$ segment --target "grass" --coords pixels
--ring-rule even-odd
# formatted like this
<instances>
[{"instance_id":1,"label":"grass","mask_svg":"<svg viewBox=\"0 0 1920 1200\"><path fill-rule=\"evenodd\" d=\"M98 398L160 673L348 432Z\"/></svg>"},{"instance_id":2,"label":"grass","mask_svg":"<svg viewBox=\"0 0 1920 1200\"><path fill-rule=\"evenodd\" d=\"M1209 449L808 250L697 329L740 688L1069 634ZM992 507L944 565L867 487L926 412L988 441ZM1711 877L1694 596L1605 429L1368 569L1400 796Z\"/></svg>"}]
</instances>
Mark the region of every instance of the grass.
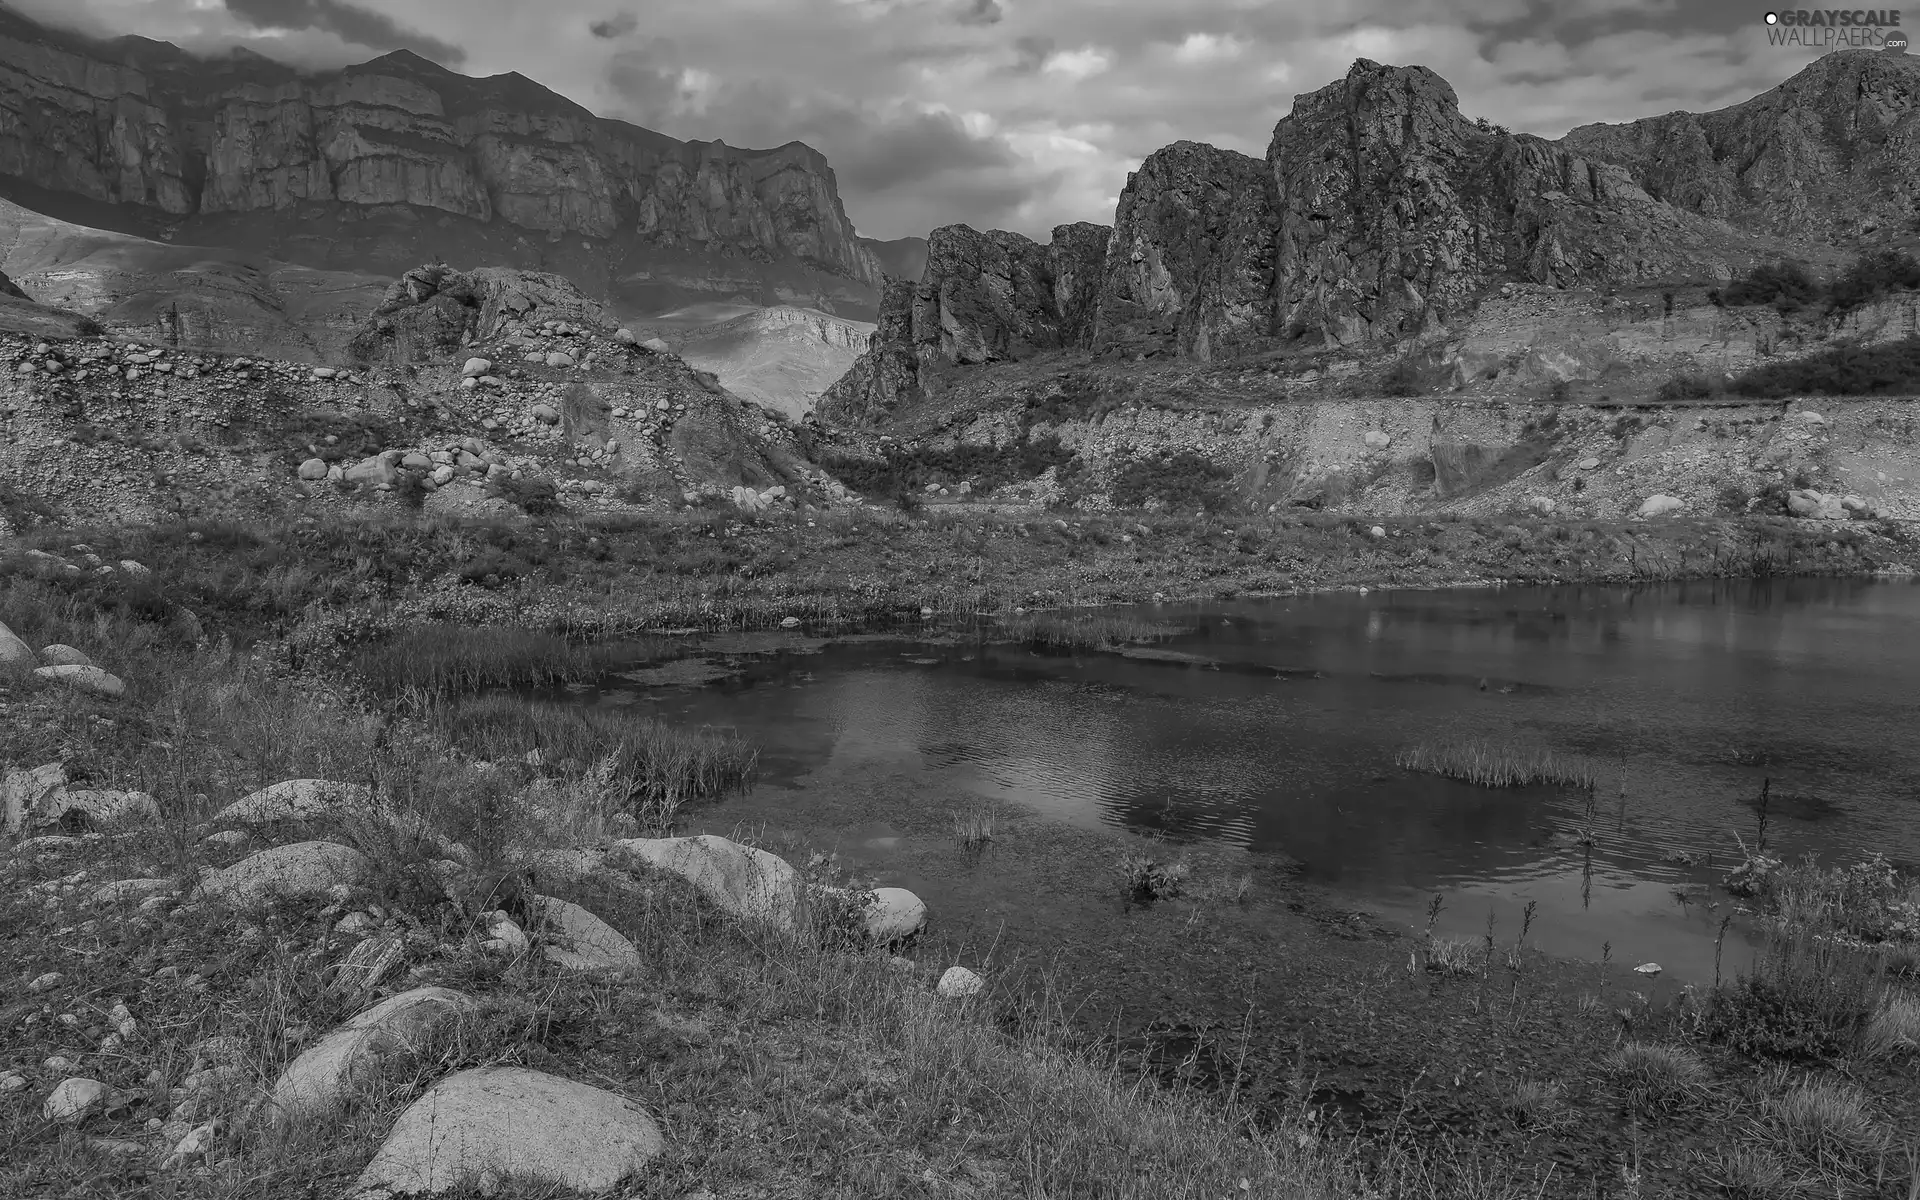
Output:
<instances>
[{"instance_id":1,"label":"grass","mask_svg":"<svg viewBox=\"0 0 1920 1200\"><path fill-rule=\"evenodd\" d=\"M1840 1079L1814 1076L1785 1086L1768 1107L1769 1122L1789 1152L1809 1164L1845 1175L1866 1174L1889 1150L1887 1132L1874 1113L1869 1099L1856 1087Z\"/></svg>"},{"instance_id":2,"label":"grass","mask_svg":"<svg viewBox=\"0 0 1920 1200\"><path fill-rule=\"evenodd\" d=\"M1467 740L1428 742L1410 748L1396 757L1396 764L1406 769L1431 773L1487 787L1514 787L1548 783L1592 791L1597 781L1597 769L1588 761L1537 748L1524 748Z\"/></svg>"},{"instance_id":3,"label":"grass","mask_svg":"<svg viewBox=\"0 0 1920 1200\"><path fill-rule=\"evenodd\" d=\"M968 851L977 851L994 838L996 815L991 806L964 811L955 811L950 818L953 836L962 849Z\"/></svg>"},{"instance_id":4,"label":"grass","mask_svg":"<svg viewBox=\"0 0 1920 1200\"><path fill-rule=\"evenodd\" d=\"M1626 1087L1629 1094L1650 1105L1669 1106L1696 1097L1711 1080L1711 1073L1698 1055L1683 1047L1628 1041L1608 1055L1601 1063L1602 1070Z\"/></svg>"},{"instance_id":5,"label":"grass","mask_svg":"<svg viewBox=\"0 0 1920 1200\"><path fill-rule=\"evenodd\" d=\"M1881 999L1868 1021L1863 1040L1863 1050L1869 1057L1890 1058L1903 1054L1920 1055L1920 998L1911 993L1889 990Z\"/></svg>"},{"instance_id":6,"label":"grass","mask_svg":"<svg viewBox=\"0 0 1920 1200\"><path fill-rule=\"evenodd\" d=\"M1069 614L1031 612L1000 615L996 625L1001 636L1042 649L1079 649L1112 650L1139 643L1163 641L1177 634L1179 628L1131 616L1096 612Z\"/></svg>"},{"instance_id":7,"label":"grass","mask_svg":"<svg viewBox=\"0 0 1920 1200\"><path fill-rule=\"evenodd\" d=\"M442 621L408 626L350 652L343 665L383 694L396 695L415 688L436 694L473 691L483 688L526 688L579 681L606 673L616 662L633 657L632 648L604 645L584 646L552 632L519 628L473 628Z\"/></svg>"}]
</instances>

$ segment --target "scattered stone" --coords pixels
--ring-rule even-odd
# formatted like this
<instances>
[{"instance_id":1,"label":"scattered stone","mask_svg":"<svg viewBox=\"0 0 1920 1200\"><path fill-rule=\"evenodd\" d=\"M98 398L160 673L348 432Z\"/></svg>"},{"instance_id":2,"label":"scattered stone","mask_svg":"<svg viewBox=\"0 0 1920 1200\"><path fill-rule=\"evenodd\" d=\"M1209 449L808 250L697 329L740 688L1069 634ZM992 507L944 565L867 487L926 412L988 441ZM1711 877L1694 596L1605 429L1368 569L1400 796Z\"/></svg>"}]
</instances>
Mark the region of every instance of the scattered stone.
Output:
<instances>
[{"instance_id":1,"label":"scattered stone","mask_svg":"<svg viewBox=\"0 0 1920 1200\"><path fill-rule=\"evenodd\" d=\"M544 363L551 368L572 368L575 364L575 359L570 355L556 351L547 353Z\"/></svg>"},{"instance_id":2,"label":"scattered stone","mask_svg":"<svg viewBox=\"0 0 1920 1200\"><path fill-rule=\"evenodd\" d=\"M488 914L488 936L483 943L483 949L496 954L515 956L526 952L530 943L524 931L505 911L497 910Z\"/></svg>"},{"instance_id":3,"label":"scattered stone","mask_svg":"<svg viewBox=\"0 0 1920 1200\"><path fill-rule=\"evenodd\" d=\"M0 1094L10 1094L25 1090L30 1086L28 1080L22 1075L15 1073L0 1074Z\"/></svg>"},{"instance_id":4,"label":"scattered stone","mask_svg":"<svg viewBox=\"0 0 1920 1200\"><path fill-rule=\"evenodd\" d=\"M573 970L624 969L641 965L641 956L633 944L610 925L583 907L551 897L535 896L531 904L538 922L550 939L544 947L545 956L557 965Z\"/></svg>"},{"instance_id":5,"label":"scattered stone","mask_svg":"<svg viewBox=\"0 0 1920 1200\"><path fill-rule=\"evenodd\" d=\"M1684 507L1684 501L1670 495L1656 494L1644 500L1635 514L1642 518L1652 518L1671 514L1678 511Z\"/></svg>"},{"instance_id":6,"label":"scattered stone","mask_svg":"<svg viewBox=\"0 0 1920 1200\"><path fill-rule=\"evenodd\" d=\"M968 969L960 966L954 966L947 969L940 978L936 987L937 994L944 998L961 998L974 995L984 990L986 985L984 979Z\"/></svg>"},{"instance_id":7,"label":"scattered stone","mask_svg":"<svg viewBox=\"0 0 1920 1200\"><path fill-rule=\"evenodd\" d=\"M557 424L560 419L559 412L547 403L539 403L532 407L531 414L535 420L548 425Z\"/></svg>"},{"instance_id":8,"label":"scattered stone","mask_svg":"<svg viewBox=\"0 0 1920 1200\"><path fill-rule=\"evenodd\" d=\"M99 1080L83 1077L67 1078L56 1086L42 1106L43 1119L61 1123L78 1123L102 1106L108 1098L109 1088Z\"/></svg>"},{"instance_id":9,"label":"scattered stone","mask_svg":"<svg viewBox=\"0 0 1920 1200\"><path fill-rule=\"evenodd\" d=\"M430 1038L476 1007L474 1000L462 993L442 987L422 987L395 995L353 1017L289 1064L272 1088L270 1099L274 1119L285 1123L328 1120L342 1110L357 1091L372 1081L384 1067L404 1063L420 1052Z\"/></svg>"},{"instance_id":10,"label":"scattered stone","mask_svg":"<svg viewBox=\"0 0 1920 1200\"><path fill-rule=\"evenodd\" d=\"M1643 975L1650 976L1656 975L1662 972L1663 968L1658 964L1653 962L1648 962L1640 965L1634 968L1635 972Z\"/></svg>"},{"instance_id":11,"label":"scattered stone","mask_svg":"<svg viewBox=\"0 0 1920 1200\"><path fill-rule=\"evenodd\" d=\"M301 463L297 472L298 478L304 481L315 482L326 480L330 466L323 459L316 457L310 457Z\"/></svg>"},{"instance_id":12,"label":"scattered stone","mask_svg":"<svg viewBox=\"0 0 1920 1200\"><path fill-rule=\"evenodd\" d=\"M122 571L136 579L145 579L152 575L151 569L135 560L125 559L119 561L119 566Z\"/></svg>"},{"instance_id":13,"label":"scattered stone","mask_svg":"<svg viewBox=\"0 0 1920 1200\"><path fill-rule=\"evenodd\" d=\"M1533 495L1528 498L1527 505L1530 510L1540 515L1551 515L1557 508L1556 501L1549 497L1542 495Z\"/></svg>"},{"instance_id":14,"label":"scattered stone","mask_svg":"<svg viewBox=\"0 0 1920 1200\"><path fill-rule=\"evenodd\" d=\"M50 990L57 986L64 978L63 974L56 972L47 972L36 977L28 984L28 990L33 993L42 993Z\"/></svg>"},{"instance_id":15,"label":"scattered stone","mask_svg":"<svg viewBox=\"0 0 1920 1200\"><path fill-rule=\"evenodd\" d=\"M877 944L886 945L903 940L919 932L925 923L927 912L924 902L910 890L894 887L883 887L875 890L865 912L866 928L869 935Z\"/></svg>"},{"instance_id":16,"label":"scattered stone","mask_svg":"<svg viewBox=\"0 0 1920 1200\"><path fill-rule=\"evenodd\" d=\"M96 830L105 829L139 820L157 820L161 814L155 798L146 792L95 790L63 791L49 794L43 802L36 822L44 824L59 823L72 827L77 825Z\"/></svg>"},{"instance_id":17,"label":"scattered stone","mask_svg":"<svg viewBox=\"0 0 1920 1200\"><path fill-rule=\"evenodd\" d=\"M209 1122L193 1128L176 1142L170 1152L161 1162L161 1170L175 1169L196 1158L203 1156L212 1148L216 1134L216 1124Z\"/></svg>"},{"instance_id":18,"label":"scattered stone","mask_svg":"<svg viewBox=\"0 0 1920 1200\"><path fill-rule=\"evenodd\" d=\"M9 770L0 781L0 810L4 810L5 830L9 835L17 834L23 826L28 814L40 812L48 796L63 789L67 781L63 763L50 763L28 770Z\"/></svg>"},{"instance_id":19,"label":"scattered stone","mask_svg":"<svg viewBox=\"0 0 1920 1200\"><path fill-rule=\"evenodd\" d=\"M357 936L372 931L378 924L367 912L356 911L345 914L333 927L334 932L348 936Z\"/></svg>"},{"instance_id":20,"label":"scattered stone","mask_svg":"<svg viewBox=\"0 0 1920 1200\"><path fill-rule=\"evenodd\" d=\"M405 946L401 937L391 933L358 942L337 967L330 989L343 994L364 993L372 990L401 965L405 956Z\"/></svg>"},{"instance_id":21,"label":"scattered stone","mask_svg":"<svg viewBox=\"0 0 1920 1200\"><path fill-rule=\"evenodd\" d=\"M36 668L32 674L42 679L108 698L118 698L125 694L125 684L121 679L97 667L70 665L66 666L49 666Z\"/></svg>"},{"instance_id":22,"label":"scattered stone","mask_svg":"<svg viewBox=\"0 0 1920 1200\"><path fill-rule=\"evenodd\" d=\"M801 623L800 618L789 616L782 619L780 623L781 627L789 629L798 627Z\"/></svg>"},{"instance_id":23,"label":"scattered stone","mask_svg":"<svg viewBox=\"0 0 1920 1200\"><path fill-rule=\"evenodd\" d=\"M483 1180L496 1187L509 1176L537 1178L567 1192L608 1193L661 1152L664 1144L655 1122L637 1105L611 1092L519 1067L487 1067L459 1072L440 1081L402 1113L382 1147L347 1193L348 1200L387 1200L400 1196L444 1193L471 1181Z\"/></svg>"},{"instance_id":24,"label":"scattered stone","mask_svg":"<svg viewBox=\"0 0 1920 1200\"><path fill-rule=\"evenodd\" d=\"M1391 442L1391 437L1383 431L1371 430L1364 434L1363 441L1369 447L1377 449L1383 449L1389 446Z\"/></svg>"},{"instance_id":25,"label":"scattered stone","mask_svg":"<svg viewBox=\"0 0 1920 1200\"><path fill-rule=\"evenodd\" d=\"M107 906L135 901L144 902L151 899L177 894L176 884L171 880L154 878L138 878L114 881L103 885L95 890L90 899L95 906Z\"/></svg>"},{"instance_id":26,"label":"scattered stone","mask_svg":"<svg viewBox=\"0 0 1920 1200\"><path fill-rule=\"evenodd\" d=\"M624 346L632 346L636 344L636 335L629 329L624 327L616 330L613 336L616 342Z\"/></svg>"},{"instance_id":27,"label":"scattered stone","mask_svg":"<svg viewBox=\"0 0 1920 1200\"><path fill-rule=\"evenodd\" d=\"M470 357L465 361L462 371L463 378L473 378L485 375L492 371L494 365L491 360L480 357Z\"/></svg>"},{"instance_id":28,"label":"scattered stone","mask_svg":"<svg viewBox=\"0 0 1920 1200\"><path fill-rule=\"evenodd\" d=\"M1386 537L1386 531L1383 526L1376 525L1369 528L1369 536L1375 539L1382 539Z\"/></svg>"},{"instance_id":29,"label":"scattered stone","mask_svg":"<svg viewBox=\"0 0 1920 1200\"><path fill-rule=\"evenodd\" d=\"M641 343L642 347L657 353L665 354L671 352L670 346L662 338L654 337L648 339Z\"/></svg>"},{"instance_id":30,"label":"scattered stone","mask_svg":"<svg viewBox=\"0 0 1920 1200\"><path fill-rule=\"evenodd\" d=\"M1592 456L1578 460L1577 467L1583 471L1589 471L1597 469L1600 465L1600 459Z\"/></svg>"},{"instance_id":31,"label":"scattered stone","mask_svg":"<svg viewBox=\"0 0 1920 1200\"><path fill-rule=\"evenodd\" d=\"M211 834L203 839L203 844L227 848L235 848L247 845L251 839L249 834L242 830L223 830Z\"/></svg>"},{"instance_id":32,"label":"scattered stone","mask_svg":"<svg viewBox=\"0 0 1920 1200\"><path fill-rule=\"evenodd\" d=\"M202 879L202 890L211 897L234 905L246 906L274 899L301 899L325 897L330 886L340 883L360 883L370 876L373 866L364 854L350 847L327 841L309 841L260 850L224 870L212 872Z\"/></svg>"},{"instance_id":33,"label":"scattered stone","mask_svg":"<svg viewBox=\"0 0 1920 1200\"><path fill-rule=\"evenodd\" d=\"M43 647L39 658L43 664L49 666L93 666L91 659L79 649L62 644L56 643Z\"/></svg>"},{"instance_id":34,"label":"scattered stone","mask_svg":"<svg viewBox=\"0 0 1920 1200\"><path fill-rule=\"evenodd\" d=\"M1787 503L1789 513L1794 516L1812 519L1833 520L1847 520L1852 515L1841 497L1806 489L1796 489L1789 492Z\"/></svg>"},{"instance_id":35,"label":"scattered stone","mask_svg":"<svg viewBox=\"0 0 1920 1200\"><path fill-rule=\"evenodd\" d=\"M792 866L779 857L758 848L744 846L717 835L711 834L677 838L616 840L608 849L608 860L616 866L638 866L671 872L690 882L708 900L736 916L790 930L797 927L801 896L800 878Z\"/></svg>"},{"instance_id":36,"label":"scattered stone","mask_svg":"<svg viewBox=\"0 0 1920 1200\"><path fill-rule=\"evenodd\" d=\"M371 794L365 785L317 779L292 779L273 784L223 808L213 819L216 824L258 827L281 823L310 821L370 807Z\"/></svg>"}]
</instances>

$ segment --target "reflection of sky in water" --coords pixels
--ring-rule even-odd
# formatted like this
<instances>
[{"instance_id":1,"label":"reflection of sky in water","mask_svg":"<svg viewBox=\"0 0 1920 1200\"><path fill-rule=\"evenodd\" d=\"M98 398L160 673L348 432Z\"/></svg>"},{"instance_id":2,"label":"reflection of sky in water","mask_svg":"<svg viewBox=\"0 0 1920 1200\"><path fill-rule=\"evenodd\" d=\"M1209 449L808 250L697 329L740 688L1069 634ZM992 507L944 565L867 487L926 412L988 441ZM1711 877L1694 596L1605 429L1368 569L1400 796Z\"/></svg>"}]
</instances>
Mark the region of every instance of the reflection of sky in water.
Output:
<instances>
[{"instance_id":1,"label":"reflection of sky in water","mask_svg":"<svg viewBox=\"0 0 1920 1200\"><path fill-rule=\"evenodd\" d=\"M1672 888L1717 879L1756 820L1750 804L1764 776L1782 798L1770 835L1777 849L1848 861L1871 848L1920 862L1920 715L1912 685L1920 676L1920 586L1810 580L1625 589L1546 589L1337 595L1146 610L1192 629L1168 646L1221 663L1219 670L1098 655L1039 655L1008 645L921 648L910 662L895 645L843 645L787 661L751 660L746 682L661 696L663 715L735 727L761 747L767 774L828 785L838 772L879 763L898 773L907 796L961 790L1077 823L1113 823L1282 852L1302 862L1307 875L1406 914L1437 889L1451 896L1443 927L1477 933L1491 904L1504 939L1518 930L1520 903L1538 900L1534 941L1589 956L1628 922L1637 958L1650 946L1697 969L1721 914L1674 902ZM1582 821L1581 799L1549 789L1487 790L1398 770L1394 754L1423 738L1486 737L1597 755L1603 762L1591 879L1565 838ZM1660 861L1672 850L1704 860L1690 869Z\"/></svg>"}]
</instances>

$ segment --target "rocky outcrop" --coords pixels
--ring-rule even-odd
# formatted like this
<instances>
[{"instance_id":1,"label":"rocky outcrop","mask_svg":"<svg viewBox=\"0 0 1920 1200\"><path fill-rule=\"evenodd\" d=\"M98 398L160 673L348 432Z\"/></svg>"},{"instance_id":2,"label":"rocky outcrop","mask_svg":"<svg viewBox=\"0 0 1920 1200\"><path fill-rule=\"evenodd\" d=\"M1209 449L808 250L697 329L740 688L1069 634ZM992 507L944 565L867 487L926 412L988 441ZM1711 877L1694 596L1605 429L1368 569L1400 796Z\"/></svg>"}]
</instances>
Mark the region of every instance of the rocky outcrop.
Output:
<instances>
[{"instance_id":1,"label":"rocky outcrop","mask_svg":"<svg viewBox=\"0 0 1920 1200\"><path fill-rule=\"evenodd\" d=\"M1283 333L1344 344L1434 331L1468 312L1489 284L1517 281L1559 286L1726 273L1715 244L1726 241L1698 218L1652 200L1622 168L1581 158L1555 143L1471 122L1460 113L1452 87L1426 67L1388 67L1363 59L1341 81L1297 98L1292 113L1277 125L1266 159L1275 179L1277 217L1275 323Z\"/></svg>"},{"instance_id":2,"label":"rocky outcrop","mask_svg":"<svg viewBox=\"0 0 1920 1200\"><path fill-rule=\"evenodd\" d=\"M1118 204L1092 340L1096 350L1115 346L1131 354L1167 349L1205 361L1222 352L1263 341L1270 331L1275 223L1271 180L1263 161L1195 142L1178 142L1151 155L1129 177Z\"/></svg>"},{"instance_id":3,"label":"rocky outcrop","mask_svg":"<svg viewBox=\"0 0 1920 1200\"><path fill-rule=\"evenodd\" d=\"M1920 60L1909 55L1850 49L1823 55L1783 84L1748 101L1708 113L1675 112L1622 124L1594 124L1573 129L1561 143L1574 154L1623 166L1649 195L1675 207L1777 237L1841 241L1862 233L1903 231L1912 219L1920 189Z\"/></svg>"},{"instance_id":4,"label":"rocky outcrop","mask_svg":"<svg viewBox=\"0 0 1920 1200\"><path fill-rule=\"evenodd\" d=\"M473 80L404 50L340 70L311 75L251 53L202 60L163 42L99 44L46 29L9 10L0 21L0 173L53 200L177 240L246 247L303 265L396 273L427 257L554 269L599 292L621 277L676 262L679 279L698 289L704 261L825 304L870 305L882 277L879 257L857 238L838 197L834 173L821 155L798 141L770 150L739 150L718 141L686 143L590 112L516 73Z\"/></svg>"},{"instance_id":5,"label":"rocky outcrop","mask_svg":"<svg viewBox=\"0 0 1920 1200\"><path fill-rule=\"evenodd\" d=\"M817 410L825 421L874 420L909 397L938 390L940 374L946 367L1018 360L1044 350L1075 344L1090 327L1106 250L1094 250L1109 230L1085 223L1055 228L1053 242L1045 247L1019 234L996 230L983 233L963 224L941 227L929 236L927 267L916 285L890 281L867 353L822 395Z\"/></svg>"}]
</instances>

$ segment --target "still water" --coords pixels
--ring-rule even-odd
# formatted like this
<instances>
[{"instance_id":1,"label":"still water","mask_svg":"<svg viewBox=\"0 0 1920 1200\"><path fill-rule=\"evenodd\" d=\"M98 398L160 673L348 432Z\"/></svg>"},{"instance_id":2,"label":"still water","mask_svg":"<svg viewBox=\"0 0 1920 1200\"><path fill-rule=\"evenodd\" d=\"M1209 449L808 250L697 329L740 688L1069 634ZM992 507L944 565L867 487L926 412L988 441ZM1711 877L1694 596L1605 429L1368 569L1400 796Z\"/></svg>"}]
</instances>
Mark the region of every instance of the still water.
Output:
<instances>
[{"instance_id":1,"label":"still water","mask_svg":"<svg viewBox=\"0 0 1920 1200\"><path fill-rule=\"evenodd\" d=\"M814 803L830 804L836 778L881 767L901 782L898 804L959 792L1073 823L1128 827L1179 842L1215 841L1297 861L1301 874L1404 926L1423 926L1429 897L1443 895L1442 932L1481 933L1491 912L1508 940L1533 901L1532 945L1569 957L1661 962L1675 981L1709 976L1726 896L1709 890L1755 836L1760 785L1771 780L1768 844L1776 853L1847 863L1875 850L1909 866L1920 861L1920 587L1907 581L1773 580L1659 585L1373 592L1113 610L1183 629L1148 658L1090 651L1042 653L958 631L932 641L770 639L709 649L732 674L698 686L661 685L644 673L586 690L580 701L637 705L672 721L734 728L761 748L766 786L803 782ZM1422 740L1479 738L1591 756L1601 767L1593 797L1556 788L1488 789L1400 769L1395 755Z\"/></svg>"}]
</instances>

